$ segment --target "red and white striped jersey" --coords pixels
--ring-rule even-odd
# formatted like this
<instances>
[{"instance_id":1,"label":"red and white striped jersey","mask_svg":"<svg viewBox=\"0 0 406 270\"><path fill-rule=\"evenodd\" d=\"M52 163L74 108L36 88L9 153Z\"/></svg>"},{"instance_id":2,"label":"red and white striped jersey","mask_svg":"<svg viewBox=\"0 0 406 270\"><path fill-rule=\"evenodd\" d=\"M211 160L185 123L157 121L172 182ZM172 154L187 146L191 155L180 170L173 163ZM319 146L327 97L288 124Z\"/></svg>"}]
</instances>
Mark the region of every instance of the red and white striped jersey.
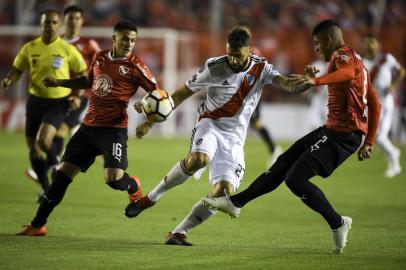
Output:
<instances>
[{"instance_id":1,"label":"red and white striped jersey","mask_svg":"<svg viewBox=\"0 0 406 270\"><path fill-rule=\"evenodd\" d=\"M245 70L238 72L233 71L228 64L227 56L216 57L208 59L202 68L186 82L186 85L191 91L196 92L203 90L207 91L207 97L204 103L199 106L198 111L198 120L207 119L213 122L213 125L223 132L227 132L238 138L243 143L245 139L250 117L255 109L260 98L262 89L266 84L271 84L274 77L280 74L272 64L268 63L266 59L253 54L250 60L250 64Z\"/></svg>"}]
</instances>

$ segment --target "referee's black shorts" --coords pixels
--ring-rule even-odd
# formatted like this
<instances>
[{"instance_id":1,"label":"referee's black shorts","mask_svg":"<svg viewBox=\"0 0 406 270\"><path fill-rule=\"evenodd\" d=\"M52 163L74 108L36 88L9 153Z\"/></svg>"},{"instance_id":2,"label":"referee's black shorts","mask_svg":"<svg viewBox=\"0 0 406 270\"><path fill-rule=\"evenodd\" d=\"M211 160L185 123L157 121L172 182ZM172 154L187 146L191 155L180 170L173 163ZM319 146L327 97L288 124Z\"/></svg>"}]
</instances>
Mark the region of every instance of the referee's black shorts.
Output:
<instances>
[{"instance_id":1,"label":"referee's black shorts","mask_svg":"<svg viewBox=\"0 0 406 270\"><path fill-rule=\"evenodd\" d=\"M67 97L55 99L42 98L30 95L27 101L26 106L26 118L25 133L26 137L32 138L36 138L41 123L47 123L53 125L57 130L61 124L64 120L67 114L69 107L69 103Z\"/></svg>"},{"instance_id":2,"label":"referee's black shorts","mask_svg":"<svg viewBox=\"0 0 406 270\"><path fill-rule=\"evenodd\" d=\"M279 157L276 166L282 166L281 169L288 170L297 162L304 162L308 164L316 174L325 178L332 174L334 170L359 148L362 141L362 134L360 131L350 132L338 132L323 126L309 133L297 141L283 154Z\"/></svg>"}]
</instances>

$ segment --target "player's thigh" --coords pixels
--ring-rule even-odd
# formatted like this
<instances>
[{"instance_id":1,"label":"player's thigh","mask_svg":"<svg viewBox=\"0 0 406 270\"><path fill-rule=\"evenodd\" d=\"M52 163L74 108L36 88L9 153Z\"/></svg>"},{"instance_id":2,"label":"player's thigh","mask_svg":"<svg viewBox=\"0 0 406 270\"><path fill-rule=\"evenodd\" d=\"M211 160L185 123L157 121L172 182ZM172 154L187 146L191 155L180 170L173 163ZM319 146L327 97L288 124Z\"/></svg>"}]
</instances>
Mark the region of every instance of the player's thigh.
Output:
<instances>
[{"instance_id":1,"label":"player's thigh","mask_svg":"<svg viewBox=\"0 0 406 270\"><path fill-rule=\"evenodd\" d=\"M84 172L94 163L96 156L101 154L101 150L94 146L94 141L96 139L92 134L88 132L84 126L81 126L77 132L70 139L66 146L64 154L62 158L62 162L67 162L73 164L77 166Z\"/></svg>"},{"instance_id":2,"label":"player's thigh","mask_svg":"<svg viewBox=\"0 0 406 270\"><path fill-rule=\"evenodd\" d=\"M104 129L99 135L96 141L96 146L100 149L104 159L104 168L116 168L124 170L128 167L127 148L127 143L128 137L126 129L118 128L112 128L108 129Z\"/></svg>"},{"instance_id":3,"label":"player's thigh","mask_svg":"<svg viewBox=\"0 0 406 270\"><path fill-rule=\"evenodd\" d=\"M282 154L278 157L277 161L273 164L270 170L277 171L286 172L296 161L298 159L313 145L319 141L323 140L323 136L325 136L326 128L324 127L320 127L307 134L298 140L292 145Z\"/></svg>"},{"instance_id":4,"label":"player's thigh","mask_svg":"<svg viewBox=\"0 0 406 270\"><path fill-rule=\"evenodd\" d=\"M359 148L362 140L362 134L358 132L339 132L328 130L323 137L311 146L311 147L299 158L308 164L313 170L315 174L319 175L325 178L327 177L350 156Z\"/></svg>"},{"instance_id":5,"label":"player's thigh","mask_svg":"<svg viewBox=\"0 0 406 270\"><path fill-rule=\"evenodd\" d=\"M235 139L223 140L219 146L216 153L209 166L209 182L215 187L219 182L226 181L230 183L233 187L233 191L237 190L241 183L243 179L245 171L245 161L244 156L243 145L239 143Z\"/></svg>"},{"instance_id":6,"label":"player's thigh","mask_svg":"<svg viewBox=\"0 0 406 270\"><path fill-rule=\"evenodd\" d=\"M196 125L192 132L191 142L190 149L190 153L198 152L208 155L209 159L212 160L217 150L219 142L218 141L218 134L217 130L207 121L202 122Z\"/></svg>"}]
</instances>

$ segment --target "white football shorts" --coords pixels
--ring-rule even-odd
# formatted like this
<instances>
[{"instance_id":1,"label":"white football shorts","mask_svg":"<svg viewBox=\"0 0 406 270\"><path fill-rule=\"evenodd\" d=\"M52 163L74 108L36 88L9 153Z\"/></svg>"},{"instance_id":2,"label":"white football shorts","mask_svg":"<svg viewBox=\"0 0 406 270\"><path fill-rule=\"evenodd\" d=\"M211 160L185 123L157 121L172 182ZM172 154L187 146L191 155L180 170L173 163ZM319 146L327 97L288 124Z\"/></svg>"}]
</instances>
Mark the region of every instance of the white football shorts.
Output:
<instances>
[{"instance_id":1,"label":"white football shorts","mask_svg":"<svg viewBox=\"0 0 406 270\"><path fill-rule=\"evenodd\" d=\"M199 152L207 154L210 158L209 169L209 182L213 185L220 181L228 181L232 183L235 192L241 184L245 170L245 164L243 146L239 141L239 140L228 133L222 132L210 122L212 121L208 119L202 119L195 127L192 133L191 149L190 152Z\"/></svg>"}]
</instances>

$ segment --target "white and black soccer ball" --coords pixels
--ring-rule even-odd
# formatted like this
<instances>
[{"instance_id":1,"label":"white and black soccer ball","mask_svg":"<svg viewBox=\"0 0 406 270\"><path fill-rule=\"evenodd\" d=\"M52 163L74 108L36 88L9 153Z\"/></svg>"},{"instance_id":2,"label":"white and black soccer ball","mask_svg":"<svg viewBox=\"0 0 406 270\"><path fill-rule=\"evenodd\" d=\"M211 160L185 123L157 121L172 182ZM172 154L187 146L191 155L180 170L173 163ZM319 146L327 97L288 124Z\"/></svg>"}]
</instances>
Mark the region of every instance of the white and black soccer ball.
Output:
<instances>
[{"instance_id":1,"label":"white and black soccer ball","mask_svg":"<svg viewBox=\"0 0 406 270\"><path fill-rule=\"evenodd\" d=\"M143 98L141 102L142 106L142 110L145 116L149 119L151 119L157 122L161 122L166 120L169 115L170 115L174 108L174 103L170 95L166 91L159 89L157 89L150 92Z\"/></svg>"}]
</instances>

